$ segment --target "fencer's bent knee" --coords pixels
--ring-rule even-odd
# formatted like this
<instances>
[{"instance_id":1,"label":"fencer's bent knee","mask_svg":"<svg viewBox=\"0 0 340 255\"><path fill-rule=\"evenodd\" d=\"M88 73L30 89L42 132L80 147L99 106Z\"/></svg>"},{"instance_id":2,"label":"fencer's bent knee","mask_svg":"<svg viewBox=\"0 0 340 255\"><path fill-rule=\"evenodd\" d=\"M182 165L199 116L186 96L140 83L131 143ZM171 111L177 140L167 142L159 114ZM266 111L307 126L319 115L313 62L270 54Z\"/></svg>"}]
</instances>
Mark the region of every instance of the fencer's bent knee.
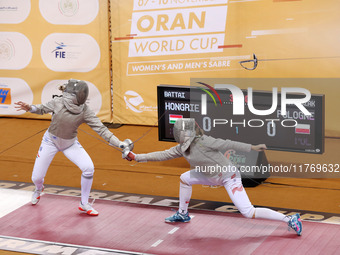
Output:
<instances>
[{"instance_id":1,"label":"fencer's bent knee","mask_svg":"<svg viewBox=\"0 0 340 255\"><path fill-rule=\"evenodd\" d=\"M82 171L82 175L87 178L92 178L94 173L94 167L86 167L81 169Z\"/></svg>"},{"instance_id":2,"label":"fencer's bent knee","mask_svg":"<svg viewBox=\"0 0 340 255\"><path fill-rule=\"evenodd\" d=\"M249 206L249 207L241 209L239 209L240 212L244 217L249 218L253 218L253 216L255 212L255 207L253 206Z\"/></svg>"},{"instance_id":3,"label":"fencer's bent knee","mask_svg":"<svg viewBox=\"0 0 340 255\"><path fill-rule=\"evenodd\" d=\"M187 183L189 183L188 175L184 173L182 174L181 174L180 178L180 182L186 185L191 186Z\"/></svg>"}]
</instances>

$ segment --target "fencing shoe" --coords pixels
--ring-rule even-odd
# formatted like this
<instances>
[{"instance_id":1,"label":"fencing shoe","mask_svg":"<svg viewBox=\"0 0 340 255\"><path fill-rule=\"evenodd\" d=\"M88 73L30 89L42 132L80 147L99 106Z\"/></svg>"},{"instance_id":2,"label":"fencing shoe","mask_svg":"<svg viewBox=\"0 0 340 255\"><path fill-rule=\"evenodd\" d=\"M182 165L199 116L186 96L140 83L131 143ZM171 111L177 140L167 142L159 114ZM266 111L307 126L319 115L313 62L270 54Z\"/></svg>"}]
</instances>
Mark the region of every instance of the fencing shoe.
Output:
<instances>
[{"instance_id":1,"label":"fencing shoe","mask_svg":"<svg viewBox=\"0 0 340 255\"><path fill-rule=\"evenodd\" d=\"M302 231L302 224L300 216L297 212L296 214L291 216L289 221L288 224L289 228L293 229L297 234L298 235L300 236Z\"/></svg>"},{"instance_id":2,"label":"fencing shoe","mask_svg":"<svg viewBox=\"0 0 340 255\"><path fill-rule=\"evenodd\" d=\"M31 201L32 205L36 205L40 200L41 194L44 189L44 185L41 190L39 190L36 188L33 193L32 196Z\"/></svg>"},{"instance_id":3,"label":"fencing shoe","mask_svg":"<svg viewBox=\"0 0 340 255\"><path fill-rule=\"evenodd\" d=\"M88 215L93 216L97 216L100 214L90 205L92 204L86 203L88 204L84 205L80 202L79 207L78 207L80 211L81 211L88 214Z\"/></svg>"},{"instance_id":4,"label":"fencing shoe","mask_svg":"<svg viewBox=\"0 0 340 255\"><path fill-rule=\"evenodd\" d=\"M186 214L182 214L178 211L173 215L171 216L166 218L165 221L166 222L170 223L179 222L184 222L186 223L190 221L191 219L188 212Z\"/></svg>"}]
</instances>

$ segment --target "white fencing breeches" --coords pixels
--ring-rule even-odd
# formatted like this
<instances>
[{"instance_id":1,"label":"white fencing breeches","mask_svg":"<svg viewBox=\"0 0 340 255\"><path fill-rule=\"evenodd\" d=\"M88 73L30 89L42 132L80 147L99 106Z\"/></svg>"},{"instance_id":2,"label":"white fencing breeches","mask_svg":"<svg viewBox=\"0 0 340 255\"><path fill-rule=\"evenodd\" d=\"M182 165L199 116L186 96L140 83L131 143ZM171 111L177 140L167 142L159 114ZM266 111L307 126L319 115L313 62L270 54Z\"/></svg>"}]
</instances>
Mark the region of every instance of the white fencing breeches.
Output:
<instances>
[{"instance_id":1,"label":"white fencing breeches","mask_svg":"<svg viewBox=\"0 0 340 255\"><path fill-rule=\"evenodd\" d=\"M210 185L217 185L224 186L227 192L233 203L241 213L244 216L248 218L252 218L254 214L255 210L254 206L252 205L244 188L240 177L236 177L236 174L232 177L227 178L223 177L219 178L218 176L212 177L210 178L203 174L195 171L196 170L192 170L186 172L182 174L180 178L182 182L188 186L195 184ZM184 211L188 207L188 203L184 204L180 198L180 208Z\"/></svg>"},{"instance_id":2,"label":"white fencing breeches","mask_svg":"<svg viewBox=\"0 0 340 255\"><path fill-rule=\"evenodd\" d=\"M59 143L52 140L58 138L51 136L48 131L46 131L40 146L35 162L32 175L32 180L38 190L41 190L43 186L45 176L50 165L53 159L57 152L62 151L67 158L81 169L82 173L82 203L87 202L91 189L94 170L94 165L90 157L81 145L76 139L66 148L61 148Z\"/></svg>"}]
</instances>

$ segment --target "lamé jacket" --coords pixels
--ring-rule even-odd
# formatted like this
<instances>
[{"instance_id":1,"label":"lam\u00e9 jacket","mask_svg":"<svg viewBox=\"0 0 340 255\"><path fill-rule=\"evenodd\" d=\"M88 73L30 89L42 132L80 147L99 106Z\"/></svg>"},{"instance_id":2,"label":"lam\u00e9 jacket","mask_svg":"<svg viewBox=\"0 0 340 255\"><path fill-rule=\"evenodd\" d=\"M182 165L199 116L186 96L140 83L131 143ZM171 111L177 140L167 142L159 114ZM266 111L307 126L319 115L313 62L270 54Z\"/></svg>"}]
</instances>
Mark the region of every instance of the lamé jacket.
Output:
<instances>
[{"instance_id":1,"label":"lam\u00e9 jacket","mask_svg":"<svg viewBox=\"0 0 340 255\"><path fill-rule=\"evenodd\" d=\"M57 97L50 101L45 104L36 105L32 105L30 112L40 114L52 113L52 119L48 131L52 136L66 140L74 140L77 136L77 130L79 126L83 123L85 123L91 127L95 132L112 145L117 146L119 145L119 139L111 132L108 129L88 106L89 105L84 104L81 112L77 114L72 112L66 108L62 96L61 98Z\"/></svg>"},{"instance_id":2,"label":"lam\u00e9 jacket","mask_svg":"<svg viewBox=\"0 0 340 255\"><path fill-rule=\"evenodd\" d=\"M239 151L249 152L251 149L251 144L243 143L229 140L217 139L207 135L203 135L195 138L186 151L182 152L180 143L177 145L167 150L154 152L143 154L136 154L135 160L138 162L157 161L162 161L176 158L183 157L191 164L191 168L208 176L224 175L224 177L231 177L235 172L240 173L229 159L224 156L222 152L232 149Z\"/></svg>"}]
</instances>

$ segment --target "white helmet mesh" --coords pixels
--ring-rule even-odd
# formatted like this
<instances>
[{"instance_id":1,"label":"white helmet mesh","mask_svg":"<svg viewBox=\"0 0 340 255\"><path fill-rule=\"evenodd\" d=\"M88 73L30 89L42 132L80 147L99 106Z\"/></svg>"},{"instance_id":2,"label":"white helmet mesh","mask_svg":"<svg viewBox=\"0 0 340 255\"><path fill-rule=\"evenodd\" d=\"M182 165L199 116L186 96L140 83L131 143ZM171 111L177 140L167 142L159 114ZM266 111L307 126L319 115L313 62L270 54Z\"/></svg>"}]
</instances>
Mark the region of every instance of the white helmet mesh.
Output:
<instances>
[{"instance_id":1,"label":"white helmet mesh","mask_svg":"<svg viewBox=\"0 0 340 255\"><path fill-rule=\"evenodd\" d=\"M184 119L179 119L175 122L173 131L176 142L180 143L182 151L184 151L189 147L191 143L194 139L196 135L195 134L195 126L196 124L194 119L192 118L182 118Z\"/></svg>"}]
</instances>

